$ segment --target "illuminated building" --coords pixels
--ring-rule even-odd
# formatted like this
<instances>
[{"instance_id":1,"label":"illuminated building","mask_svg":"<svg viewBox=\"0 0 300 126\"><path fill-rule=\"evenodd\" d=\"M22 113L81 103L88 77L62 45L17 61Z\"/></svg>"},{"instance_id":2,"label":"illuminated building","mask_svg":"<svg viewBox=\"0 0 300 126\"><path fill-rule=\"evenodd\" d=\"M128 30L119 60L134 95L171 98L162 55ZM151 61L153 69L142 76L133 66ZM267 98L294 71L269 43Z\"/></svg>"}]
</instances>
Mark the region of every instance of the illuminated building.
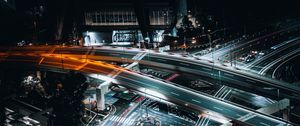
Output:
<instances>
[{"instance_id":1,"label":"illuminated building","mask_svg":"<svg viewBox=\"0 0 300 126\"><path fill-rule=\"evenodd\" d=\"M185 14L185 12L181 14L177 13L187 8L178 8L180 4L187 2L184 0L142 0L138 1L126 0L104 0L100 1L92 0L80 2L80 7L82 7L82 14L84 18L81 24L83 24L81 31L83 38L85 42L84 46L95 45L138 45L142 42L146 42L142 46L151 46L156 45L162 41L164 34L171 35L176 24L177 20L181 18L180 16Z\"/></svg>"}]
</instances>

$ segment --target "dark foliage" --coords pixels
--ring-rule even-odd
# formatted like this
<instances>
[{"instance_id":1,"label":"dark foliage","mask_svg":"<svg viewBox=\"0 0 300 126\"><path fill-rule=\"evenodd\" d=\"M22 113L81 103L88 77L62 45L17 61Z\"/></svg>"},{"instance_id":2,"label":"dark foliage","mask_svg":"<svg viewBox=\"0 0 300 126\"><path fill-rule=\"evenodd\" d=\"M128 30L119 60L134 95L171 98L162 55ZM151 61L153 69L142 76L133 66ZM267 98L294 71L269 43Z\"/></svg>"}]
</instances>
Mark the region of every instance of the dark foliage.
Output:
<instances>
[{"instance_id":1,"label":"dark foliage","mask_svg":"<svg viewBox=\"0 0 300 126\"><path fill-rule=\"evenodd\" d=\"M86 79L82 74L73 72L70 72L62 82L63 86L63 90L61 90L59 95L55 96L53 100L55 103L53 107L53 114L55 115L54 120L54 125L57 126L74 126L81 125L81 119L84 107L82 103L82 99L84 98L83 94L87 87L87 84L85 83Z\"/></svg>"},{"instance_id":2,"label":"dark foliage","mask_svg":"<svg viewBox=\"0 0 300 126\"><path fill-rule=\"evenodd\" d=\"M6 116L5 115L5 111L2 99L0 99L0 126L4 126L5 124Z\"/></svg>"}]
</instances>

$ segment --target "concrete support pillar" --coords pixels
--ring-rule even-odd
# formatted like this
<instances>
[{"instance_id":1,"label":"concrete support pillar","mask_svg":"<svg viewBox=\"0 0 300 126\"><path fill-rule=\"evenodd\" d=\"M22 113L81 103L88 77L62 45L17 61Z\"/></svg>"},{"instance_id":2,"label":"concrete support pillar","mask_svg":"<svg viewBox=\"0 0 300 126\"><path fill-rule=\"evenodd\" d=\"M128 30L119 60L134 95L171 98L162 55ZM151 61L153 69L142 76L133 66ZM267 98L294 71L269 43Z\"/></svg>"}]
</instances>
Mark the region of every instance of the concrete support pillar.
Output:
<instances>
[{"instance_id":1,"label":"concrete support pillar","mask_svg":"<svg viewBox=\"0 0 300 126\"><path fill-rule=\"evenodd\" d=\"M130 68L129 69L140 72L139 65L138 63L136 64Z\"/></svg>"},{"instance_id":2,"label":"concrete support pillar","mask_svg":"<svg viewBox=\"0 0 300 126\"><path fill-rule=\"evenodd\" d=\"M140 72L140 68L138 63L133 69L134 70Z\"/></svg>"},{"instance_id":3,"label":"concrete support pillar","mask_svg":"<svg viewBox=\"0 0 300 126\"><path fill-rule=\"evenodd\" d=\"M101 84L101 85L97 87L96 92L97 105L97 109L102 111L103 110L105 109L105 98L104 96L106 92L107 94L109 85L111 82L108 81Z\"/></svg>"},{"instance_id":4,"label":"concrete support pillar","mask_svg":"<svg viewBox=\"0 0 300 126\"><path fill-rule=\"evenodd\" d=\"M40 80L42 80L41 72L40 71L36 71L36 77Z\"/></svg>"},{"instance_id":5,"label":"concrete support pillar","mask_svg":"<svg viewBox=\"0 0 300 126\"><path fill-rule=\"evenodd\" d=\"M284 111L283 114L283 118L287 120L288 120L288 115L289 111L290 101L289 99L283 99L279 101L271 104L265 107L259 109L256 111L266 114L272 114L282 110ZM249 113L237 119L238 120L244 122L255 117L256 115L253 113ZM229 123L228 123L224 124L222 125L225 126L229 125Z\"/></svg>"},{"instance_id":6,"label":"concrete support pillar","mask_svg":"<svg viewBox=\"0 0 300 126\"><path fill-rule=\"evenodd\" d=\"M288 99L284 99L282 100L281 100L272 104L269 105L265 107L261 108L256 111L258 111L262 113L268 114L272 114L278 112L278 111L287 109L290 105L290 100Z\"/></svg>"},{"instance_id":7,"label":"concrete support pillar","mask_svg":"<svg viewBox=\"0 0 300 126\"><path fill-rule=\"evenodd\" d=\"M100 110L104 110L105 108L105 101L104 94L105 94L101 89L97 88L96 91L97 105L97 109Z\"/></svg>"},{"instance_id":8,"label":"concrete support pillar","mask_svg":"<svg viewBox=\"0 0 300 126\"><path fill-rule=\"evenodd\" d=\"M289 108L285 109L283 111L283 119L287 120L288 122L289 120L289 110L290 112Z\"/></svg>"}]
</instances>

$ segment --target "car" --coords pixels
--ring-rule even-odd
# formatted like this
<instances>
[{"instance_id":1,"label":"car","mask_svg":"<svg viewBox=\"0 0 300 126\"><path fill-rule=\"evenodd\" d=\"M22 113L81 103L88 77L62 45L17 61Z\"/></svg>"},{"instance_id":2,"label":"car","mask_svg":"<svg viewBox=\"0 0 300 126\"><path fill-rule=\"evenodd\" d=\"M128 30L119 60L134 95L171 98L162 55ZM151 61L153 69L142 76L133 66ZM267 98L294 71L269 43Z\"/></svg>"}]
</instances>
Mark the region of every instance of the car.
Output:
<instances>
[{"instance_id":1,"label":"car","mask_svg":"<svg viewBox=\"0 0 300 126\"><path fill-rule=\"evenodd\" d=\"M21 42L17 43L17 46L25 46L26 44L26 43L23 39Z\"/></svg>"},{"instance_id":2,"label":"car","mask_svg":"<svg viewBox=\"0 0 300 126\"><path fill-rule=\"evenodd\" d=\"M242 54L244 55L241 55L238 59L242 61L246 61L245 60L248 55L246 54Z\"/></svg>"},{"instance_id":3,"label":"car","mask_svg":"<svg viewBox=\"0 0 300 126\"><path fill-rule=\"evenodd\" d=\"M256 50L250 52L253 54L257 54L258 52L259 51L254 51Z\"/></svg>"},{"instance_id":4,"label":"car","mask_svg":"<svg viewBox=\"0 0 300 126\"><path fill-rule=\"evenodd\" d=\"M261 56L265 55L265 53L266 52L262 51L260 52L259 53L260 57Z\"/></svg>"},{"instance_id":5,"label":"car","mask_svg":"<svg viewBox=\"0 0 300 126\"><path fill-rule=\"evenodd\" d=\"M230 63L230 61L226 60L224 60L224 63Z\"/></svg>"},{"instance_id":6,"label":"car","mask_svg":"<svg viewBox=\"0 0 300 126\"><path fill-rule=\"evenodd\" d=\"M249 63L255 60L255 55L249 55L245 58L245 62L248 63Z\"/></svg>"}]
</instances>

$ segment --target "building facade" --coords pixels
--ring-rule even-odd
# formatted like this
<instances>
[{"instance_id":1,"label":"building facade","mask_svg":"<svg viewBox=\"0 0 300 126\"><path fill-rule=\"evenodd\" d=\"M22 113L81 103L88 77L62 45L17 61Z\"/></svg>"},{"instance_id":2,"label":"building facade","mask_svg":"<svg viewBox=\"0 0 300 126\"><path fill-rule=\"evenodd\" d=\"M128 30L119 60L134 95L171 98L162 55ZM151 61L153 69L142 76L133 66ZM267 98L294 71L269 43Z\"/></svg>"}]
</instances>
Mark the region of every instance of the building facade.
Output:
<instances>
[{"instance_id":1,"label":"building facade","mask_svg":"<svg viewBox=\"0 0 300 126\"><path fill-rule=\"evenodd\" d=\"M85 46L94 45L126 45L147 46L152 45L157 46L163 39L164 35L171 35L173 30L176 25L178 19L180 18L178 12L181 9L178 9L179 4L182 4L184 0L141 0L137 1L131 0L103 0L101 1L93 0L79 2L80 6L82 10L80 16L84 19L79 23L76 24L81 24L80 33L82 36L82 40Z\"/></svg>"}]
</instances>

